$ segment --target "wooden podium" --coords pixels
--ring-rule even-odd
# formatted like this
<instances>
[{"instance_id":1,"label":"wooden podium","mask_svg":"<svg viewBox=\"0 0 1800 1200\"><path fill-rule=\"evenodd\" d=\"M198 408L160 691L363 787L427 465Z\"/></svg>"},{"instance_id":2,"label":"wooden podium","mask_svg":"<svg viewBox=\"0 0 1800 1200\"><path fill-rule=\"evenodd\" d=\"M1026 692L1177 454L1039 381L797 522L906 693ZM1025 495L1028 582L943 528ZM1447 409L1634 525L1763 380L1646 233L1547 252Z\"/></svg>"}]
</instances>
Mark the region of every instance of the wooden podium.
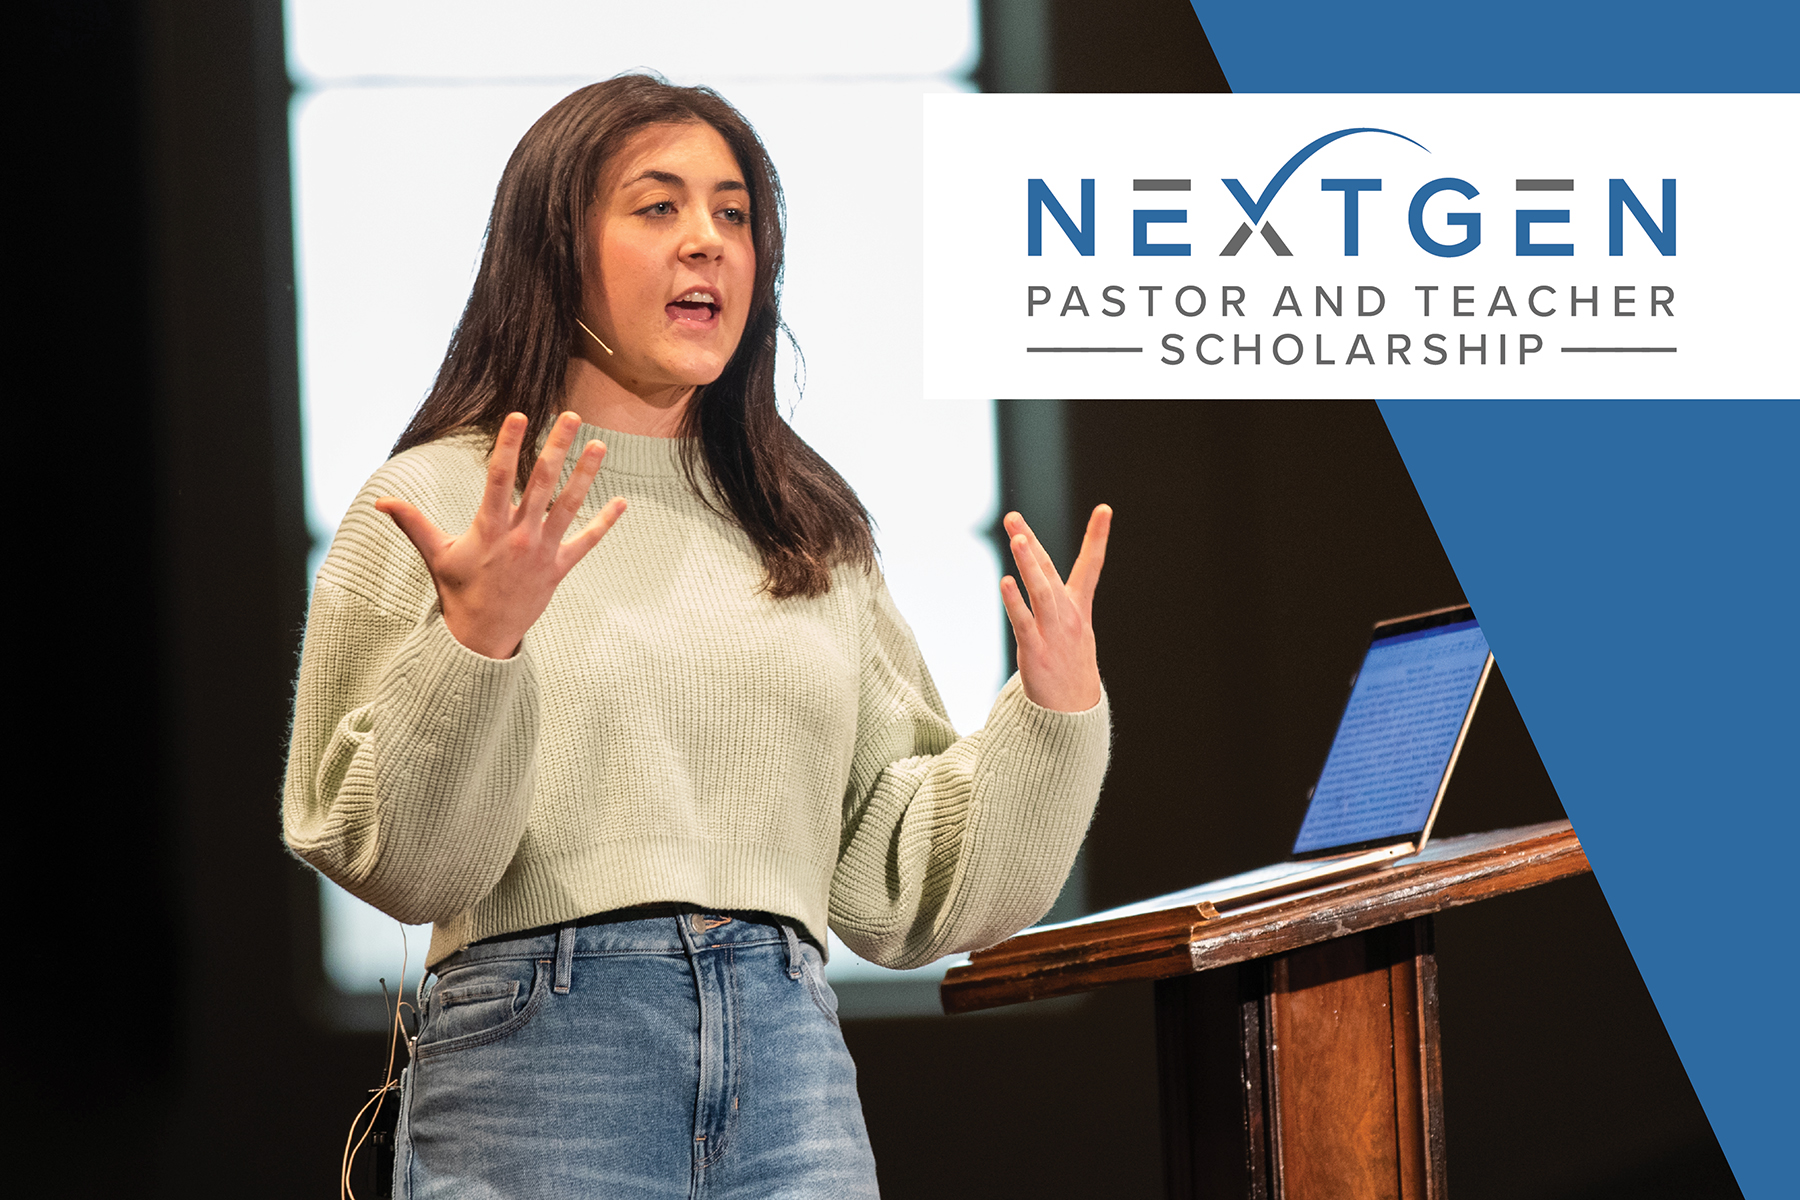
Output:
<instances>
[{"instance_id":1,"label":"wooden podium","mask_svg":"<svg viewBox=\"0 0 1800 1200\"><path fill-rule=\"evenodd\" d=\"M1587 860L1567 820L1431 842L1424 852L1375 872L1216 915L1205 906L1147 901L1056 926L1028 930L948 971L940 991L945 1012L956 1013L1091 990L1121 981L1154 979L1165 1176L1170 1198L1244 1197L1267 1200L1442 1200L1446 1193L1436 978L1431 913L1589 871Z\"/></svg>"}]
</instances>

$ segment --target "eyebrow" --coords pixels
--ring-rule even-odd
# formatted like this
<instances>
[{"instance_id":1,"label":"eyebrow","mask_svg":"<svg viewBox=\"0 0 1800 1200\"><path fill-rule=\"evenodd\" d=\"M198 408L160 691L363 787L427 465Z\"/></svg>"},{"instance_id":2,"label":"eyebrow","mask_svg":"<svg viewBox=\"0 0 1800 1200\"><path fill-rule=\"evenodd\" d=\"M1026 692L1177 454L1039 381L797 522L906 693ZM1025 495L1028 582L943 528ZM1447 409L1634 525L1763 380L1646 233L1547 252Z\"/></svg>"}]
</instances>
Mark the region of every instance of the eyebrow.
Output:
<instances>
[{"instance_id":1,"label":"eyebrow","mask_svg":"<svg viewBox=\"0 0 1800 1200\"><path fill-rule=\"evenodd\" d=\"M652 180L671 186L683 187L687 183L682 177L674 173L650 168L622 185L627 187L646 180ZM748 193L749 189L743 182L736 180L724 180L715 185L714 192L739 191Z\"/></svg>"}]
</instances>

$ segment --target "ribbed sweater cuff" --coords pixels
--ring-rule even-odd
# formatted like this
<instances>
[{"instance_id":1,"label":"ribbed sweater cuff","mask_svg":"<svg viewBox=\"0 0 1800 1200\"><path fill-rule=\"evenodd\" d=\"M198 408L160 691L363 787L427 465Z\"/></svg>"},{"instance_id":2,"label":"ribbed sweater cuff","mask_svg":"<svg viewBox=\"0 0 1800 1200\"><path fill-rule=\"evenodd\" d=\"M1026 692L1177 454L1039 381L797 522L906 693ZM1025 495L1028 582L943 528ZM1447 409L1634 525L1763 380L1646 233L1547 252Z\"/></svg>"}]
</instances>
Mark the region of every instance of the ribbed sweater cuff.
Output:
<instances>
[{"instance_id":1,"label":"ribbed sweater cuff","mask_svg":"<svg viewBox=\"0 0 1800 1200\"><path fill-rule=\"evenodd\" d=\"M1099 700L1089 709L1074 713L1043 708L1028 697L1017 672L1003 686L990 713L984 736L990 754L998 745L1035 751L1038 786L1051 786L1048 795L1062 794L1056 784L1092 781L1096 789L1106 767L1110 736L1110 708L1104 686ZM1034 792L1037 788L1021 779L1022 790Z\"/></svg>"},{"instance_id":2,"label":"ribbed sweater cuff","mask_svg":"<svg viewBox=\"0 0 1800 1200\"><path fill-rule=\"evenodd\" d=\"M382 690L397 703L391 711L414 730L438 729L462 744L477 744L489 734L496 717L510 704L517 688L532 670L526 646L509 659L492 659L463 645L446 626L441 610L435 605L419 628L401 648L390 671L388 686Z\"/></svg>"}]
</instances>

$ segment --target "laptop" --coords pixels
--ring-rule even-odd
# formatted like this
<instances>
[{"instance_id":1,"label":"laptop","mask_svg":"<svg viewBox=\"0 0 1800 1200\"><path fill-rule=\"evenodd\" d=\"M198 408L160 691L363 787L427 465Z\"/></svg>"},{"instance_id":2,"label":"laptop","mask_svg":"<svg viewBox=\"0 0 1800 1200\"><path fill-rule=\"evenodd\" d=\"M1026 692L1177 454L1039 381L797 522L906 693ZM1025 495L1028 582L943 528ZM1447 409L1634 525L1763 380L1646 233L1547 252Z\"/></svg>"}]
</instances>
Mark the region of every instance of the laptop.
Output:
<instances>
[{"instance_id":1,"label":"laptop","mask_svg":"<svg viewBox=\"0 0 1800 1200\"><path fill-rule=\"evenodd\" d=\"M1495 661L1470 607L1462 605L1376 623L1359 670L1351 679L1350 693L1319 776L1308 794L1308 804L1288 861L1202 885L1153 901L1158 909L1193 903L1207 916L1380 867L1424 849Z\"/></svg>"}]
</instances>

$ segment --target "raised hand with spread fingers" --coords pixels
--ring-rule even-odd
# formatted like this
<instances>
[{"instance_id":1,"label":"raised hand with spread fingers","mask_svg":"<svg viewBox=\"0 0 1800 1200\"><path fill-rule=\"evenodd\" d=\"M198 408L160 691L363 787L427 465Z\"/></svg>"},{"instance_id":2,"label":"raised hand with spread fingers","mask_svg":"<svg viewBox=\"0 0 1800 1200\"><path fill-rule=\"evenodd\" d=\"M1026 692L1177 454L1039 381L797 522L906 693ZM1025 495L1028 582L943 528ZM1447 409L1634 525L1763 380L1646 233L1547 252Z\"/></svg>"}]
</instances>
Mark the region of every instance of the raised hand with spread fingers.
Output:
<instances>
[{"instance_id":1,"label":"raised hand with spread fingers","mask_svg":"<svg viewBox=\"0 0 1800 1200\"><path fill-rule=\"evenodd\" d=\"M555 423L517 505L512 500L518 462L527 423L523 414L514 412L504 420L488 464L486 483L480 505L468 529L458 536L447 535L413 505L395 496L378 498L376 508L389 516L418 549L435 584L447 628L463 646L490 658L508 658L516 653L526 632L544 611L561 580L606 534L626 508L625 499L614 496L573 539L562 539L583 503L607 450L602 442L590 440L583 449L567 485L556 495L555 486L581 420L574 412L564 412Z\"/></svg>"},{"instance_id":2,"label":"raised hand with spread fingers","mask_svg":"<svg viewBox=\"0 0 1800 1200\"><path fill-rule=\"evenodd\" d=\"M1024 590L1010 574L1001 581L1002 598L1016 638L1019 673L1026 696L1041 707L1064 713L1090 710L1102 697L1092 620L1093 597L1104 562L1112 515L1109 505L1095 507L1086 526L1082 547L1065 584L1047 553L1019 513L1008 513L1003 523Z\"/></svg>"}]
</instances>

